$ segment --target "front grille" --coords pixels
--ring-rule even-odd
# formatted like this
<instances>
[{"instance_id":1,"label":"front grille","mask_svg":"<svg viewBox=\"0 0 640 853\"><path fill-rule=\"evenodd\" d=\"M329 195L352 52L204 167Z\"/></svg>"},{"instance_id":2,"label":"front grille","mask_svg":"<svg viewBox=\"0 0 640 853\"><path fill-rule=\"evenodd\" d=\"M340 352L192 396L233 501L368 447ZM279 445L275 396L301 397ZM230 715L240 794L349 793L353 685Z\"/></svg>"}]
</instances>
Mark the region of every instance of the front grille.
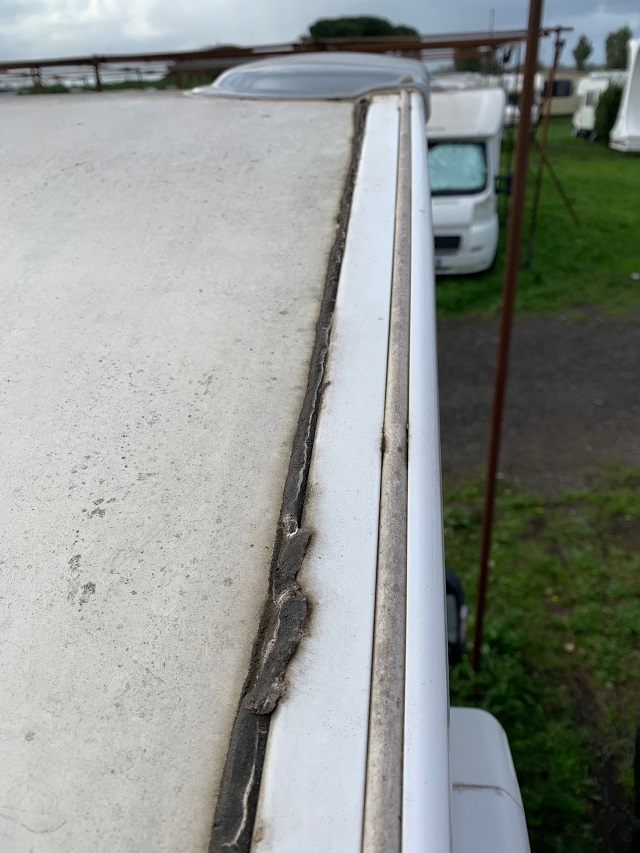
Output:
<instances>
[{"instance_id":1,"label":"front grille","mask_svg":"<svg viewBox=\"0 0 640 853\"><path fill-rule=\"evenodd\" d=\"M456 235L457 236L435 236L434 241L436 254L440 255L451 254L455 254L459 249L461 237Z\"/></svg>"}]
</instances>

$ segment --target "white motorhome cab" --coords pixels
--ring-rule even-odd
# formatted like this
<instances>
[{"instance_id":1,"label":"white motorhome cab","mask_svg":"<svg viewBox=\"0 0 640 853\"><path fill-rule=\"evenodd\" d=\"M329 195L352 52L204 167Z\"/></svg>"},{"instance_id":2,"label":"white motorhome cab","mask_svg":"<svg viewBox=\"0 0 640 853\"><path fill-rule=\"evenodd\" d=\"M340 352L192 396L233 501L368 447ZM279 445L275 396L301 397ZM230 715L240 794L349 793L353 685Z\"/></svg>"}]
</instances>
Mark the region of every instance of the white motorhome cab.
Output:
<instances>
[{"instance_id":1,"label":"white motorhome cab","mask_svg":"<svg viewBox=\"0 0 640 853\"><path fill-rule=\"evenodd\" d=\"M272 851L276 852L522 853L529 850L522 803L506 739L497 721L482 711L449 708L438 418L433 249L425 133L428 82L411 62L330 59L293 65L288 89L283 68L251 70L214 96L129 92L6 99L0 106L6 183L0 196L1 292L3 613L0 631L0 782L3 850L19 853ZM300 78L330 77L311 94Z\"/></svg>"},{"instance_id":2,"label":"white motorhome cab","mask_svg":"<svg viewBox=\"0 0 640 853\"><path fill-rule=\"evenodd\" d=\"M595 109L601 93L607 89L611 83L624 85L627 77L626 72L592 72L580 80L577 87L578 107L572 118L572 130L574 135L593 138L595 127Z\"/></svg>"},{"instance_id":3,"label":"white motorhome cab","mask_svg":"<svg viewBox=\"0 0 640 853\"><path fill-rule=\"evenodd\" d=\"M618 116L610 135L610 147L621 152L640 152L640 38L627 42L627 78L624 85Z\"/></svg>"},{"instance_id":4,"label":"white motorhome cab","mask_svg":"<svg viewBox=\"0 0 640 853\"><path fill-rule=\"evenodd\" d=\"M505 103L505 93L500 87L431 91L431 113L427 127L429 169L431 186L436 273L441 274L463 274L481 272L493 264L497 250L499 231L497 208L496 183L499 167Z\"/></svg>"}]
</instances>

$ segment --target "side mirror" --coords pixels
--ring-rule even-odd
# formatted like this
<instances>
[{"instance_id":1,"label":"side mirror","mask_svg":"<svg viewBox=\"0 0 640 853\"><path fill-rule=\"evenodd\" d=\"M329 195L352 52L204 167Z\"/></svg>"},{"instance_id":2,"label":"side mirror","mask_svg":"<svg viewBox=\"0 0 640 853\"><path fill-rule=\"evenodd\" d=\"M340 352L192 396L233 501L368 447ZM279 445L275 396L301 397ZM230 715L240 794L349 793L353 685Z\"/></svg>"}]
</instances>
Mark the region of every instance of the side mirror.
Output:
<instances>
[{"instance_id":1,"label":"side mirror","mask_svg":"<svg viewBox=\"0 0 640 853\"><path fill-rule=\"evenodd\" d=\"M511 195L512 179L512 173L498 174L495 180L495 190L497 194Z\"/></svg>"},{"instance_id":2,"label":"side mirror","mask_svg":"<svg viewBox=\"0 0 640 853\"><path fill-rule=\"evenodd\" d=\"M446 606L449 664L454 665L460 662L465 651L468 610L464 597L461 584L457 576L446 569Z\"/></svg>"}]
</instances>

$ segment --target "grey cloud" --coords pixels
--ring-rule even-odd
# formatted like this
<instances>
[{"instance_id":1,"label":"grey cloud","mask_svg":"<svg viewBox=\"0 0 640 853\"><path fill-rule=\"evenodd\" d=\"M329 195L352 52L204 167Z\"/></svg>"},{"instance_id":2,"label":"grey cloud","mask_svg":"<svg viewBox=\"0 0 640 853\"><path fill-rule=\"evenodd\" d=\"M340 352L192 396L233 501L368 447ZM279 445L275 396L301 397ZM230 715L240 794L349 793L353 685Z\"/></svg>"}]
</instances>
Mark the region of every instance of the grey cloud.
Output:
<instances>
[{"instance_id":1,"label":"grey cloud","mask_svg":"<svg viewBox=\"0 0 640 853\"><path fill-rule=\"evenodd\" d=\"M290 0L263 0L259 3L242 0L192 0L178 4L173 0L157 0L146 13L145 21L154 37L134 38L125 21L114 19L88 22L63 28L42 30L34 24L40 14L55 7L56 0L27 0L23 2L0 0L0 57L21 58L117 52L136 52L169 49L192 49L220 43L250 44L293 40L299 37L315 19L343 14L377 14L413 26L426 33L486 30L489 24L490 9L495 8L495 29L525 28L527 19L528 0L488 0L487 4L478 4L477 0L433 0L428 4L418 4L413 0L398 0L392 5L386 0L351 0L347 10L343 0L317 0L313 3ZM628 23L640 35L640 14L636 0L586 0L580 3L578 14L575 0L546 0L544 21L547 25L564 24L575 26L575 32L568 34L563 60L567 64L574 62L570 51L583 31L593 42L596 49L594 60L603 60L605 36L608 32ZM543 50L543 58L549 58L552 48L547 44ZM130 0L130 8L136 9L136 0Z\"/></svg>"}]
</instances>

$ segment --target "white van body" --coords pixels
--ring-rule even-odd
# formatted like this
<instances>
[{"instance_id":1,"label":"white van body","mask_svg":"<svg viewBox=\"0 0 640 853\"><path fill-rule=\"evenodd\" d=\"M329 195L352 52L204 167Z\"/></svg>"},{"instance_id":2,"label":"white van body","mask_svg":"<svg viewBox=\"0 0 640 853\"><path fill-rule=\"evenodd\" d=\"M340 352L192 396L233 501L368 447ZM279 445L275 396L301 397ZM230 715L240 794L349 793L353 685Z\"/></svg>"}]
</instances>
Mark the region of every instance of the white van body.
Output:
<instances>
[{"instance_id":1,"label":"white van body","mask_svg":"<svg viewBox=\"0 0 640 853\"><path fill-rule=\"evenodd\" d=\"M436 272L440 274L469 274L486 270L493 264L497 250L499 231L496 190L496 180L499 170L503 122L506 99L504 90L498 87L485 88L468 88L431 91L431 114L427 127L432 203Z\"/></svg>"},{"instance_id":2,"label":"white van body","mask_svg":"<svg viewBox=\"0 0 640 853\"><path fill-rule=\"evenodd\" d=\"M610 84L624 85L628 76L626 72L609 71L611 72L593 72L579 81L577 89L578 107L572 118L572 128L574 135L589 137L593 135L595 127L595 109L601 93L607 89Z\"/></svg>"},{"instance_id":3,"label":"white van body","mask_svg":"<svg viewBox=\"0 0 640 853\"><path fill-rule=\"evenodd\" d=\"M610 135L610 147L621 152L640 152L640 38L627 42L627 77L624 87L618 116Z\"/></svg>"},{"instance_id":4,"label":"white van body","mask_svg":"<svg viewBox=\"0 0 640 853\"><path fill-rule=\"evenodd\" d=\"M0 198L0 353L3 372L0 499L3 554L3 618L0 624L0 805L4 850L19 853L83 853L87 851L361 853L367 837L382 851L466 853L473 837L476 851L528 853L526 823L508 747L497 721L477 710L450 716L438 416L434 264L427 162L425 92L392 90L353 99L242 99L127 92L4 99L0 105L0 140L5 156L5 186ZM391 613L401 628L388 639L402 643L393 704L372 706L379 669L372 653ZM387 612L377 610L384 536L392 533L401 552ZM383 754L397 771L391 791L398 808L390 812L376 795L375 756ZM383 486L397 450L390 432L406 443L392 525ZM397 750L373 735L379 723L401 734ZM390 398L406 400L406 418L387 405Z\"/></svg>"},{"instance_id":5,"label":"white van body","mask_svg":"<svg viewBox=\"0 0 640 853\"><path fill-rule=\"evenodd\" d=\"M500 80L507 95L507 102L504 117L504 126L509 127L519 125L520 111L519 103L521 97L523 82L523 74L505 73ZM534 126L538 123L540 116L540 105L544 91L544 76L538 72L534 78L534 98L531 110L531 121Z\"/></svg>"}]
</instances>

